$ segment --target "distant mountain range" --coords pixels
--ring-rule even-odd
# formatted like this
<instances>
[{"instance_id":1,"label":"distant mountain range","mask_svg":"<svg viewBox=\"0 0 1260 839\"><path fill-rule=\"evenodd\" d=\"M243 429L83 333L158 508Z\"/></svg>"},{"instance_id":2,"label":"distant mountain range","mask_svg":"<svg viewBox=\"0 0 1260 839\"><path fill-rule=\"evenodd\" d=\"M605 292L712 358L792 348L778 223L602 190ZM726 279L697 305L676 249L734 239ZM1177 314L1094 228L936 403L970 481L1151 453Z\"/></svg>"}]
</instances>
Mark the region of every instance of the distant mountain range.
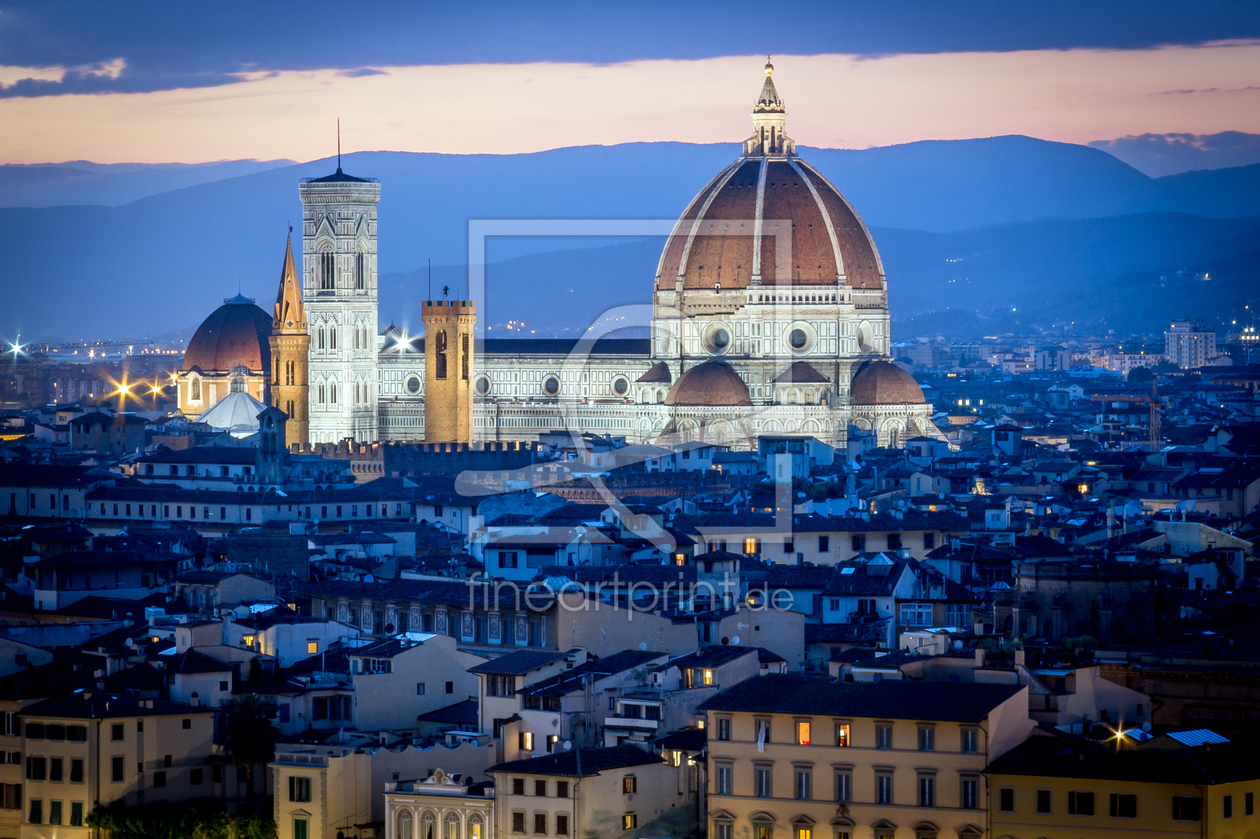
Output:
<instances>
[{"instance_id":1,"label":"distant mountain range","mask_svg":"<svg viewBox=\"0 0 1260 839\"><path fill-rule=\"evenodd\" d=\"M1137 308L1114 292L1124 277L1173 274L1209 263L1225 265L1210 295L1172 296L1165 309L1144 315L1159 323L1208 301L1231 306L1255 295L1260 207L1260 164L1152 179L1100 150L1018 136L976 140L927 142L859 151L802 149L801 153L831 179L870 224L888 269L894 317L908 329L925 313L950 309L984 318L1011 306L1055 318L1056 303L1109 323L1133 320ZM0 166L0 246L9 257L0 263L6 305L0 309L0 337L21 330L25 337L141 336L196 322L239 288L267 307L278 277L287 223L299 221L298 178L328 174L336 161L301 163L242 161L161 171L140 169L71 176ZM435 287L464 288L468 219L675 219L698 190L739 152L735 146L663 143L559 149L530 155L445 155L380 152L346 155L344 170L383 182L379 221L382 323L415 321L432 259ZM540 336L584 328L594 313L615 302L647 301L661 240L547 238L490 240L486 322L523 321ZM165 178L182 178L188 185L117 206L13 206L61 199L88 202L131 190L151 189ZM1160 295L1142 296L1153 307Z\"/></svg>"}]
</instances>

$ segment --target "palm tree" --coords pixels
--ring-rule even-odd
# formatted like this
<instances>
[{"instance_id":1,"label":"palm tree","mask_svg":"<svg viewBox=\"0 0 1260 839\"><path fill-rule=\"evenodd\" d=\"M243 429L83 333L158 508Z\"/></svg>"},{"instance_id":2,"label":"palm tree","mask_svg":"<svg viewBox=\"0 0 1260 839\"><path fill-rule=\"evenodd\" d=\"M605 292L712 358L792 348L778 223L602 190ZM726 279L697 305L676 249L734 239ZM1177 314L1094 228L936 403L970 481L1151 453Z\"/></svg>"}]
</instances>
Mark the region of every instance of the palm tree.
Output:
<instances>
[{"instance_id":1,"label":"palm tree","mask_svg":"<svg viewBox=\"0 0 1260 839\"><path fill-rule=\"evenodd\" d=\"M249 789L251 810L257 813L254 779L254 766L268 764L274 759L276 738L279 731L272 720L276 712L275 704L254 694L246 694L226 702L222 709L220 741L225 757L239 770L244 768Z\"/></svg>"}]
</instances>

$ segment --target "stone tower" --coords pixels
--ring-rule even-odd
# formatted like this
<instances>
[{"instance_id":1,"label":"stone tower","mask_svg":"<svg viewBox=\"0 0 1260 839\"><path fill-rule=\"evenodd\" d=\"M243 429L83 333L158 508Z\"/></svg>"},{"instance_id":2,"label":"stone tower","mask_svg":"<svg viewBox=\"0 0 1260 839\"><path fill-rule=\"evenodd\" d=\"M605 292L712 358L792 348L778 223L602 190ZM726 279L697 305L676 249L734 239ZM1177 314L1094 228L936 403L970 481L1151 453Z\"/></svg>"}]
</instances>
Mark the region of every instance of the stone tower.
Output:
<instances>
[{"instance_id":1,"label":"stone tower","mask_svg":"<svg viewBox=\"0 0 1260 839\"><path fill-rule=\"evenodd\" d=\"M310 336L300 281L296 271L290 235L286 249L269 342L272 363L270 392L273 406L285 413L288 418L284 446L288 448L309 442L309 364Z\"/></svg>"},{"instance_id":2,"label":"stone tower","mask_svg":"<svg viewBox=\"0 0 1260 839\"><path fill-rule=\"evenodd\" d=\"M348 438L365 443L378 440L377 207L380 195L379 181L346 175L339 166L334 174L321 178L304 180L299 187L303 210L303 295L311 335L309 359L309 435L311 443L336 443Z\"/></svg>"},{"instance_id":3,"label":"stone tower","mask_svg":"<svg viewBox=\"0 0 1260 839\"><path fill-rule=\"evenodd\" d=\"M475 301L436 300L422 302L422 316L425 328L425 376L424 425L426 442L450 442L467 443L472 441L474 333L476 314Z\"/></svg>"}]
</instances>

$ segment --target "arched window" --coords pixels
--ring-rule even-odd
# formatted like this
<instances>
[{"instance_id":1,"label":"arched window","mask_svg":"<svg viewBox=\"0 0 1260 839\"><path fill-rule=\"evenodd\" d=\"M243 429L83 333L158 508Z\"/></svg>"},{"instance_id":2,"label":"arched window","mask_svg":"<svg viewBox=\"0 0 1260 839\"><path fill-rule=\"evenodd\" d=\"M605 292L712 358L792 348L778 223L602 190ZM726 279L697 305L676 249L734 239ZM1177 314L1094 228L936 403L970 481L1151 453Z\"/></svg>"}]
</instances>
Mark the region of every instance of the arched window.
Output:
<instances>
[{"instance_id":1,"label":"arched window","mask_svg":"<svg viewBox=\"0 0 1260 839\"><path fill-rule=\"evenodd\" d=\"M434 814L426 811L421 818L421 833L418 839L437 839L436 830L436 818Z\"/></svg>"},{"instance_id":2,"label":"arched window","mask_svg":"<svg viewBox=\"0 0 1260 839\"><path fill-rule=\"evenodd\" d=\"M445 819L445 824L444 839L461 839L461 827L459 817L454 813L448 813Z\"/></svg>"},{"instance_id":3,"label":"arched window","mask_svg":"<svg viewBox=\"0 0 1260 839\"><path fill-rule=\"evenodd\" d=\"M401 811L397 817L397 822L396 839L415 839L413 831L414 824L412 814L407 811Z\"/></svg>"},{"instance_id":4,"label":"arched window","mask_svg":"<svg viewBox=\"0 0 1260 839\"><path fill-rule=\"evenodd\" d=\"M317 402L320 404L324 404L326 401L326 397L325 384L321 381L318 386L318 395Z\"/></svg>"},{"instance_id":5,"label":"arched window","mask_svg":"<svg viewBox=\"0 0 1260 839\"><path fill-rule=\"evenodd\" d=\"M194 401L200 401L202 397L201 392L201 380L195 377L190 380L190 399Z\"/></svg>"},{"instance_id":6,"label":"arched window","mask_svg":"<svg viewBox=\"0 0 1260 839\"><path fill-rule=\"evenodd\" d=\"M331 325L328 330L329 343L329 347L332 351L337 349L337 329L335 325Z\"/></svg>"},{"instance_id":7,"label":"arched window","mask_svg":"<svg viewBox=\"0 0 1260 839\"><path fill-rule=\"evenodd\" d=\"M477 815L470 816L468 827L468 835L467 839L486 839L484 833L484 829L481 817Z\"/></svg>"},{"instance_id":8,"label":"arched window","mask_svg":"<svg viewBox=\"0 0 1260 839\"><path fill-rule=\"evenodd\" d=\"M316 335L317 339L316 343L318 350L325 350L325 334L323 326L321 324L317 329Z\"/></svg>"},{"instance_id":9,"label":"arched window","mask_svg":"<svg viewBox=\"0 0 1260 839\"><path fill-rule=\"evenodd\" d=\"M337 404L337 384L335 381L330 383L329 388L330 399L329 400L330 404Z\"/></svg>"},{"instance_id":10,"label":"arched window","mask_svg":"<svg viewBox=\"0 0 1260 839\"><path fill-rule=\"evenodd\" d=\"M320 290L331 290L335 289L335 254L330 251L324 251L319 254L319 284Z\"/></svg>"},{"instance_id":11,"label":"arched window","mask_svg":"<svg viewBox=\"0 0 1260 839\"><path fill-rule=\"evenodd\" d=\"M366 274L365 270L366 254L361 250L355 254L355 286L356 290L365 290L365 278Z\"/></svg>"}]
</instances>

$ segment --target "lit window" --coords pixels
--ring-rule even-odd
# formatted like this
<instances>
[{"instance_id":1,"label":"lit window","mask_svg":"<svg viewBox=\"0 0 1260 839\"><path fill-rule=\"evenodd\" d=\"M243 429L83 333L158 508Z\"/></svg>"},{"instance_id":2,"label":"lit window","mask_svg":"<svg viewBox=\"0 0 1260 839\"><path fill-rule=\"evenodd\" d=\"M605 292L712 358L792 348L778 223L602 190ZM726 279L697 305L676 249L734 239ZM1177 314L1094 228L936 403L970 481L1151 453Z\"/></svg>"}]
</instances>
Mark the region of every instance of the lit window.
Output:
<instances>
[{"instance_id":1,"label":"lit window","mask_svg":"<svg viewBox=\"0 0 1260 839\"><path fill-rule=\"evenodd\" d=\"M318 641L314 640L308 640L307 647L307 651L309 655L318 654L319 651L318 646Z\"/></svg>"},{"instance_id":2,"label":"lit window","mask_svg":"<svg viewBox=\"0 0 1260 839\"><path fill-rule=\"evenodd\" d=\"M705 669L703 673L703 684L710 687L713 683L713 671L710 669Z\"/></svg>"},{"instance_id":3,"label":"lit window","mask_svg":"<svg viewBox=\"0 0 1260 839\"><path fill-rule=\"evenodd\" d=\"M810 745L811 723L808 721L801 721L796 723L797 741L797 745Z\"/></svg>"},{"instance_id":4,"label":"lit window","mask_svg":"<svg viewBox=\"0 0 1260 839\"><path fill-rule=\"evenodd\" d=\"M850 744L850 724L844 723L837 723L835 727L835 745L838 747L848 747Z\"/></svg>"}]
</instances>

